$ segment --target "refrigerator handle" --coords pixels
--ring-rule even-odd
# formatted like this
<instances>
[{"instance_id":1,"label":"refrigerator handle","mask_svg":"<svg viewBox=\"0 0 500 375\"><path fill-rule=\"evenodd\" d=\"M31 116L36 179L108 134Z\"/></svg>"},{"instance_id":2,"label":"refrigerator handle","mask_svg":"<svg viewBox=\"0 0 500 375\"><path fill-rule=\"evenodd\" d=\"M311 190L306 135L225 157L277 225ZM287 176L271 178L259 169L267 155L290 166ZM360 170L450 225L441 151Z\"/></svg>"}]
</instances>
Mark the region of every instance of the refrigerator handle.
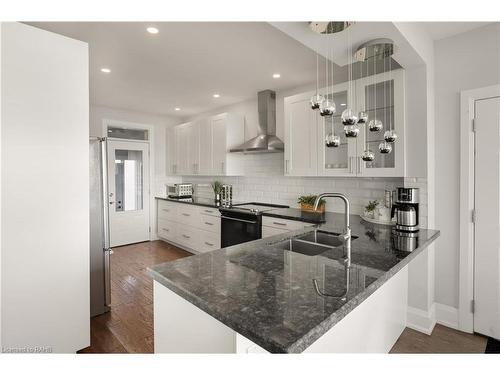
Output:
<instances>
[{"instance_id":1,"label":"refrigerator handle","mask_svg":"<svg viewBox=\"0 0 500 375\"><path fill-rule=\"evenodd\" d=\"M103 195L102 198L103 222L103 240L104 272L105 294L105 305L110 307L111 301L111 285L110 262L110 257L113 251L110 247L109 217L108 195L109 193L108 186L108 161L107 138L101 138L100 141L101 148L102 190Z\"/></svg>"}]
</instances>

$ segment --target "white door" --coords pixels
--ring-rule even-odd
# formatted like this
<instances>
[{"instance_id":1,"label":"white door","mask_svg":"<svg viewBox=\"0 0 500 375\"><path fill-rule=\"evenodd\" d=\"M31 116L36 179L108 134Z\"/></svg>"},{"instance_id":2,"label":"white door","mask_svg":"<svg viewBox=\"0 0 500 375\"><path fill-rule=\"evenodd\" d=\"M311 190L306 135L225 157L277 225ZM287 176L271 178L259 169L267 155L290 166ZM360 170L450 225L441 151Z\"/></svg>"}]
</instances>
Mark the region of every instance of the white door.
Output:
<instances>
[{"instance_id":1,"label":"white door","mask_svg":"<svg viewBox=\"0 0 500 375\"><path fill-rule=\"evenodd\" d=\"M476 137L475 144L475 200L476 220L475 231L474 298L475 302L474 317L474 331L500 340L500 97L475 101L475 110Z\"/></svg>"},{"instance_id":2,"label":"white door","mask_svg":"<svg viewBox=\"0 0 500 375\"><path fill-rule=\"evenodd\" d=\"M108 140L108 175L109 195L108 199L109 205L110 246L113 247L150 240L149 170L149 144L144 142Z\"/></svg>"}]
</instances>

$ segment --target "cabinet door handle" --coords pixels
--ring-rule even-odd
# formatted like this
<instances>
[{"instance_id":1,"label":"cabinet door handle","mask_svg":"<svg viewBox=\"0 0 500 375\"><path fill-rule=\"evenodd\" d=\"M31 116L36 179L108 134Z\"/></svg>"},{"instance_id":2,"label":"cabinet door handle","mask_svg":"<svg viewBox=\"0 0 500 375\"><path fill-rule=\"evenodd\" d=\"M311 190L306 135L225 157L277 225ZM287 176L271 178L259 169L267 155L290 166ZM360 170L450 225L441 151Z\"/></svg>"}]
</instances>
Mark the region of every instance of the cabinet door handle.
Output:
<instances>
[{"instance_id":1,"label":"cabinet door handle","mask_svg":"<svg viewBox=\"0 0 500 375\"><path fill-rule=\"evenodd\" d=\"M214 244L207 242L203 242L207 245L210 246L214 246Z\"/></svg>"},{"instance_id":2,"label":"cabinet door handle","mask_svg":"<svg viewBox=\"0 0 500 375\"><path fill-rule=\"evenodd\" d=\"M273 222L273 224L283 226L287 226L287 223L275 222Z\"/></svg>"},{"instance_id":3,"label":"cabinet door handle","mask_svg":"<svg viewBox=\"0 0 500 375\"><path fill-rule=\"evenodd\" d=\"M192 215L186 213L182 213L182 215L188 217Z\"/></svg>"},{"instance_id":4,"label":"cabinet door handle","mask_svg":"<svg viewBox=\"0 0 500 375\"><path fill-rule=\"evenodd\" d=\"M285 173L288 174L289 172L289 161L287 158L285 161Z\"/></svg>"},{"instance_id":5,"label":"cabinet door handle","mask_svg":"<svg viewBox=\"0 0 500 375\"><path fill-rule=\"evenodd\" d=\"M204 223L207 225L212 226L213 224L214 223L206 222Z\"/></svg>"},{"instance_id":6,"label":"cabinet door handle","mask_svg":"<svg viewBox=\"0 0 500 375\"><path fill-rule=\"evenodd\" d=\"M184 235L183 233L183 237L187 239L190 239L191 237L187 235Z\"/></svg>"},{"instance_id":7,"label":"cabinet door handle","mask_svg":"<svg viewBox=\"0 0 500 375\"><path fill-rule=\"evenodd\" d=\"M221 164L221 171L223 175L225 172L225 167L224 169L225 165L224 161L222 161Z\"/></svg>"}]
</instances>

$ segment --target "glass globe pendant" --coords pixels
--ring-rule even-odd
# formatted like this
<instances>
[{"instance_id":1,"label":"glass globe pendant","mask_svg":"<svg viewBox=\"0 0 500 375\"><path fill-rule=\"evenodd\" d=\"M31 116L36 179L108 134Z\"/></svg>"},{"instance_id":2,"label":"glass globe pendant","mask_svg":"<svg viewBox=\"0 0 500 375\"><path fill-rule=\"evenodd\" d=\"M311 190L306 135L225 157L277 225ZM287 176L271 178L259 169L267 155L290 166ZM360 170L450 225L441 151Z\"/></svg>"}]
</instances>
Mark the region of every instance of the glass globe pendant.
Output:
<instances>
[{"instance_id":1,"label":"glass globe pendant","mask_svg":"<svg viewBox=\"0 0 500 375\"><path fill-rule=\"evenodd\" d=\"M310 100L310 104L312 109L315 110L319 109L322 102L325 100L323 96L319 94L316 94L312 96Z\"/></svg>"},{"instance_id":2,"label":"glass globe pendant","mask_svg":"<svg viewBox=\"0 0 500 375\"><path fill-rule=\"evenodd\" d=\"M385 141L384 141L379 144L379 150L381 154L389 154L392 150L392 145L389 143Z\"/></svg>"},{"instance_id":3,"label":"glass globe pendant","mask_svg":"<svg viewBox=\"0 0 500 375\"><path fill-rule=\"evenodd\" d=\"M381 121L377 119L373 119L369 121L368 126L369 130L372 132L376 132L380 131L383 127L383 125Z\"/></svg>"},{"instance_id":4,"label":"glass globe pendant","mask_svg":"<svg viewBox=\"0 0 500 375\"><path fill-rule=\"evenodd\" d=\"M366 124L368 120L368 114L364 111L360 111L358 114L358 124Z\"/></svg>"},{"instance_id":5,"label":"glass globe pendant","mask_svg":"<svg viewBox=\"0 0 500 375\"><path fill-rule=\"evenodd\" d=\"M370 150L368 149L364 151L361 157L363 161L367 162L372 161L373 161L375 157L374 153Z\"/></svg>"},{"instance_id":6,"label":"glass globe pendant","mask_svg":"<svg viewBox=\"0 0 500 375\"><path fill-rule=\"evenodd\" d=\"M384 134L385 143L386 142L391 143L394 143L398 137L396 132L393 130L387 130Z\"/></svg>"},{"instance_id":7,"label":"glass globe pendant","mask_svg":"<svg viewBox=\"0 0 500 375\"><path fill-rule=\"evenodd\" d=\"M344 130L346 137L350 138L354 138L357 137L360 131L359 126L357 125L346 125L348 126L344 126Z\"/></svg>"},{"instance_id":8,"label":"glass globe pendant","mask_svg":"<svg viewBox=\"0 0 500 375\"><path fill-rule=\"evenodd\" d=\"M328 99L324 99L320 104L319 109L321 117L322 116L332 116L336 111L336 106L333 100Z\"/></svg>"},{"instance_id":9,"label":"glass globe pendant","mask_svg":"<svg viewBox=\"0 0 500 375\"><path fill-rule=\"evenodd\" d=\"M344 126L355 125L358 123L358 118L351 109L347 108L342 112L341 117L342 123Z\"/></svg>"}]
</instances>

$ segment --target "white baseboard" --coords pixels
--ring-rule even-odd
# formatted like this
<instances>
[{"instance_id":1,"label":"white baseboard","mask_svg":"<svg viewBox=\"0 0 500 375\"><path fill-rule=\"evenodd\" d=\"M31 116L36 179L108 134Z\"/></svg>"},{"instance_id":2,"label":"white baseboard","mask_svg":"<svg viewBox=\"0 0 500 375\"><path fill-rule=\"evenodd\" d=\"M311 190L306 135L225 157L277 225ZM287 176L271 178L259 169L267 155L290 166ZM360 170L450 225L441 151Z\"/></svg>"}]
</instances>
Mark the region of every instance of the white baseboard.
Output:
<instances>
[{"instance_id":1,"label":"white baseboard","mask_svg":"<svg viewBox=\"0 0 500 375\"><path fill-rule=\"evenodd\" d=\"M431 308L427 311L408 306L407 313L407 327L411 328L420 332L430 335L432 332L436 323L435 305L433 304Z\"/></svg>"},{"instance_id":2,"label":"white baseboard","mask_svg":"<svg viewBox=\"0 0 500 375\"><path fill-rule=\"evenodd\" d=\"M435 307L436 317L437 323L455 329L459 330L459 316L457 308L442 304L438 303L434 303Z\"/></svg>"},{"instance_id":3,"label":"white baseboard","mask_svg":"<svg viewBox=\"0 0 500 375\"><path fill-rule=\"evenodd\" d=\"M438 303L434 303L428 311L423 310L408 306L407 315L407 327L411 328L420 332L430 335L432 332L436 323L455 329L459 329L458 309L450 306Z\"/></svg>"}]
</instances>

